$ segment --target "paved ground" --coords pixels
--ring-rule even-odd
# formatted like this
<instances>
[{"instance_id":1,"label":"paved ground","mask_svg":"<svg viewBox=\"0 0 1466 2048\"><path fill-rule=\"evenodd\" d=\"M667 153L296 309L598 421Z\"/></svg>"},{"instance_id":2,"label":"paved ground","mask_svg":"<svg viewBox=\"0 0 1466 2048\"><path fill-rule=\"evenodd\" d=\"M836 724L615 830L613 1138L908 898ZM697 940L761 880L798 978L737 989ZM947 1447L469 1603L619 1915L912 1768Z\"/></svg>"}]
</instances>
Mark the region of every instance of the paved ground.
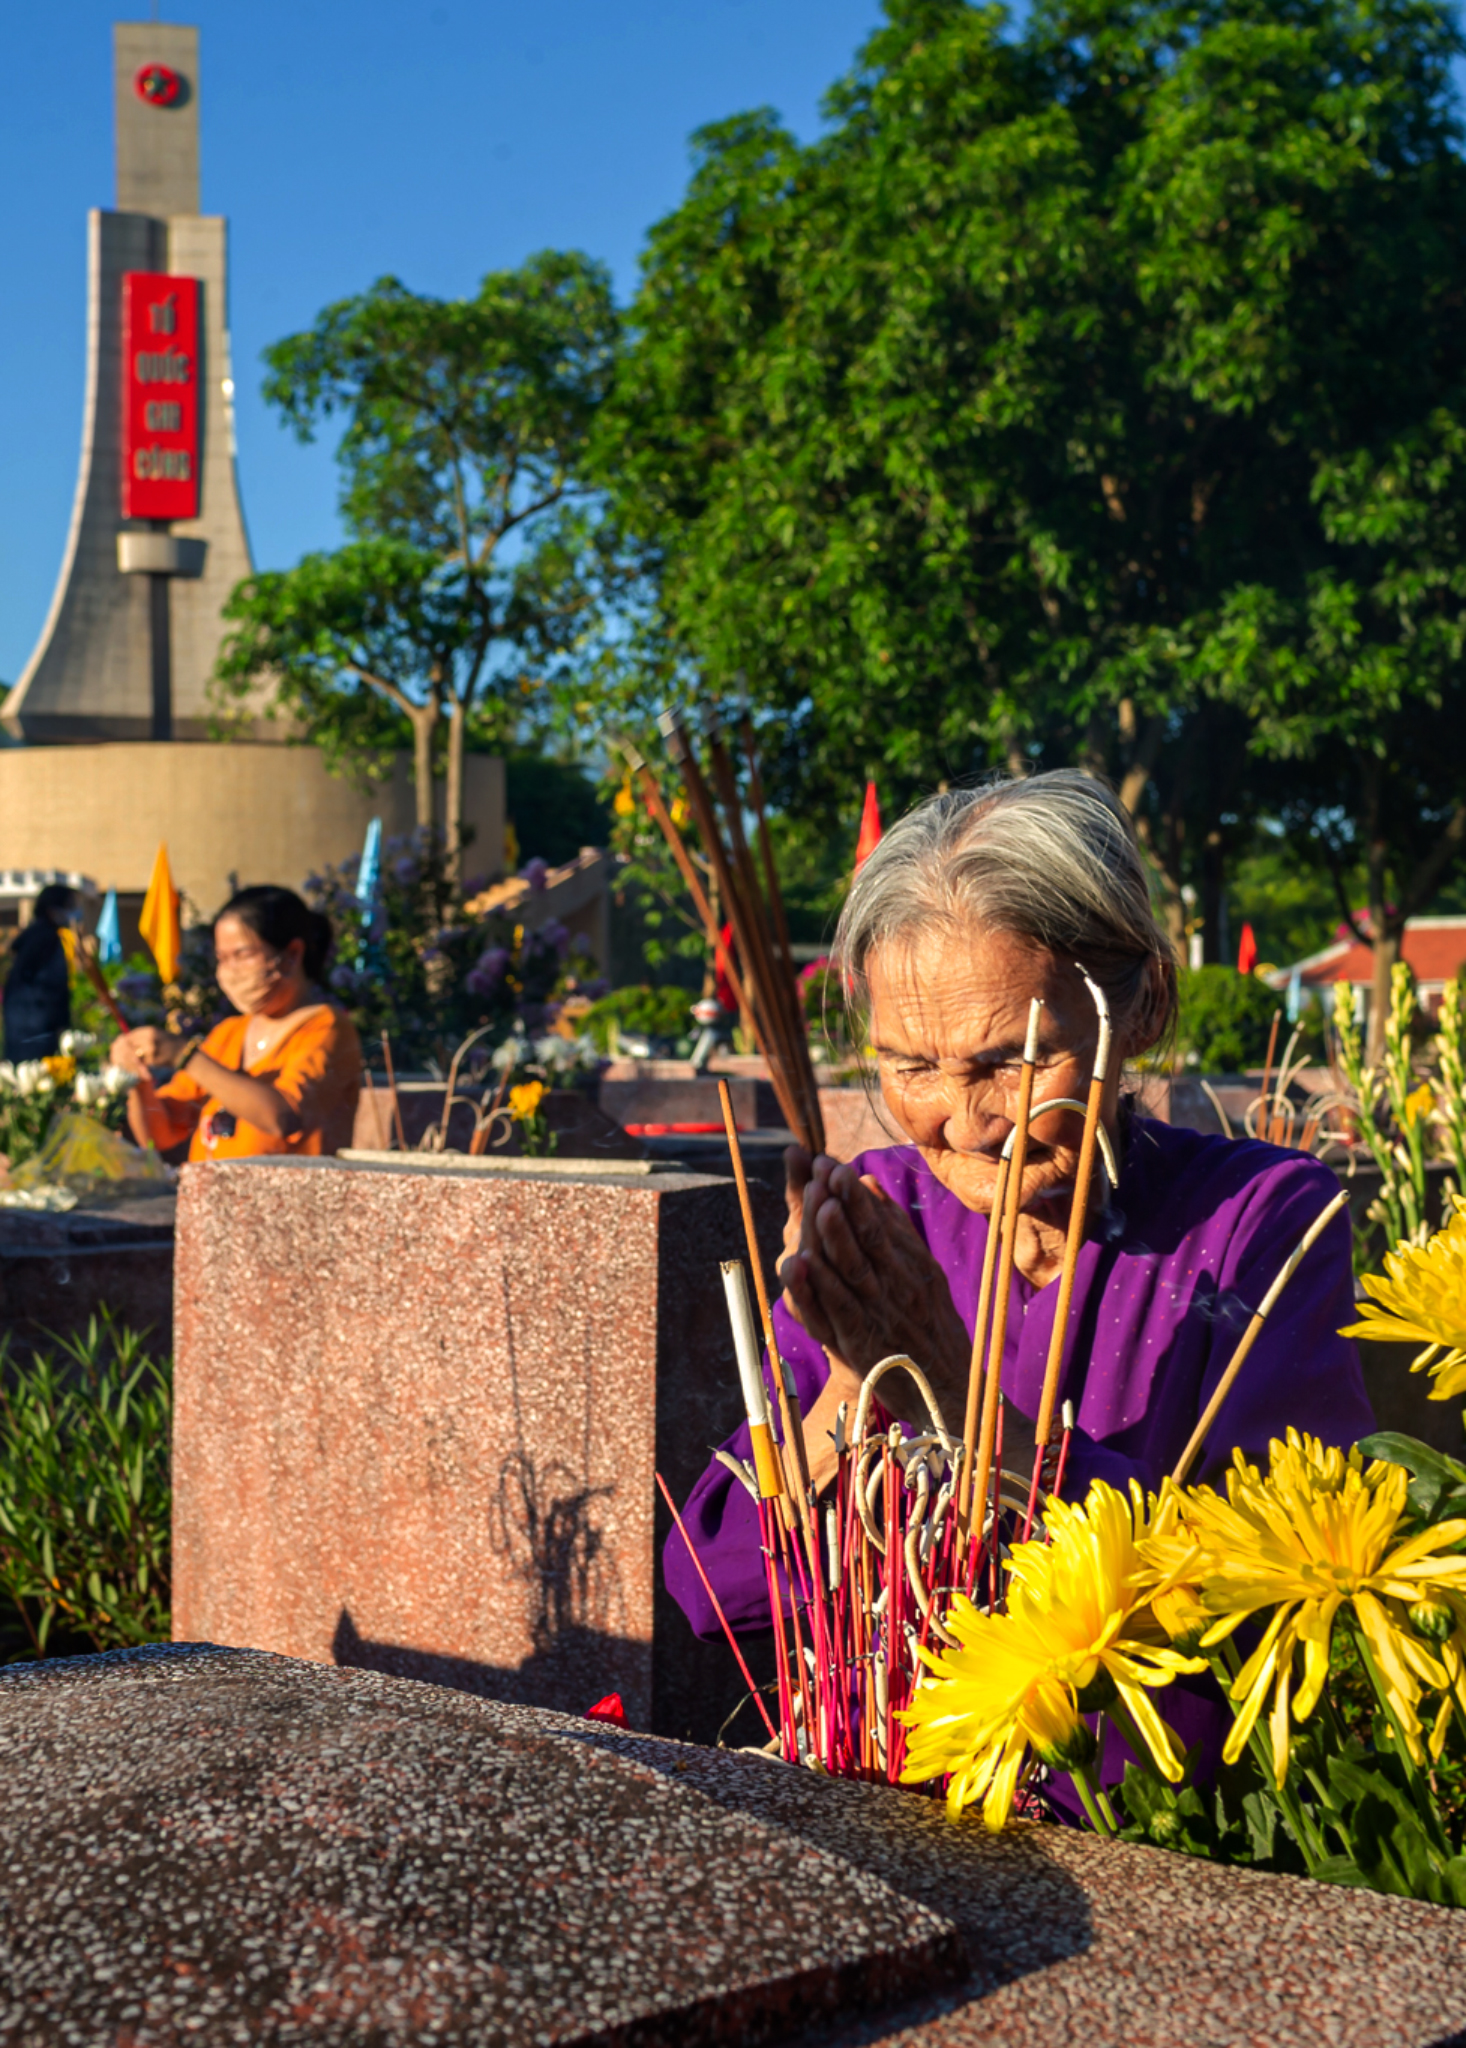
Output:
<instances>
[{"instance_id":1,"label":"paved ground","mask_svg":"<svg viewBox=\"0 0 1466 2048\"><path fill-rule=\"evenodd\" d=\"M795 2040L837 2048L887 2041L933 2048L1258 2043L1420 2048L1466 2039L1466 1914L1289 1880L1239 1874L1043 1827L992 1839L914 1795L821 1780L756 1758L681 1746L379 1675L247 1653L181 1647L0 1673L0 2040L6 2043L365 2042L682 2044Z\"/></svg>"}]
</instances>

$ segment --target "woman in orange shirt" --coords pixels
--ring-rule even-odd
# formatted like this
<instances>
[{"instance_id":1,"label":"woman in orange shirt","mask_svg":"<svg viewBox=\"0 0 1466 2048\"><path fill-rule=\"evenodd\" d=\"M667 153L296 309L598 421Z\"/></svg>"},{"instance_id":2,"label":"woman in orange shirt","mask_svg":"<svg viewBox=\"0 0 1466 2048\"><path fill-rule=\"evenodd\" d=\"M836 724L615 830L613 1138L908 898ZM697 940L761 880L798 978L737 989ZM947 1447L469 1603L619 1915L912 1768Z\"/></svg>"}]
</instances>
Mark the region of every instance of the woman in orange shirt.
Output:
<instances>
[{"instance_id":1,"label":"woman in orange shirt","mask_svg":"<svg viewBox=\"0 0 1466 2048\"><path fill-rule=\"evenodd\" d=\"M316 987L331 943L331 924L288 889L262 885L237 892L215 920L214 939L218 985L237 1011L201 1039L186 1039L146 1026L117 1039L111 1059L141 1077L129 1101L129 1125L139 1142L167 1149L189 1139L189 1161L269 1155L312 1156L335 1153L350 1144L362 1069L359 1041L349 1018ZM160 1067L173 1071L159 1086L153 1076Z\"/></svg>"}]
</instances>

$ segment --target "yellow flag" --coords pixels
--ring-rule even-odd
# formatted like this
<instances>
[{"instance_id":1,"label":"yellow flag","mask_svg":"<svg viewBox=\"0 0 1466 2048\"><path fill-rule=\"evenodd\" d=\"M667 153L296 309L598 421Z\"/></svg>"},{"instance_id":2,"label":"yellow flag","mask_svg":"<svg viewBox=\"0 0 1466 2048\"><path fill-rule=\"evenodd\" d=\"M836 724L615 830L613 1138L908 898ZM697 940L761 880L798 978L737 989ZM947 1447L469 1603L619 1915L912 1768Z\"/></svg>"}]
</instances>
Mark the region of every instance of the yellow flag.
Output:
<instances>
[{"instance_id":1,"label":"yellow flag","mask_svg":"<svg viewBox=\"0 0 1466 2048\"><path fill-rule=\"evenodd\" d=\"M140 934L154 956L161 980L165 986L175 981L181 949L181 934L179 918L179 896L173 885L165 842L159 844L139 923Z\"/></svg>"}]
</instances>

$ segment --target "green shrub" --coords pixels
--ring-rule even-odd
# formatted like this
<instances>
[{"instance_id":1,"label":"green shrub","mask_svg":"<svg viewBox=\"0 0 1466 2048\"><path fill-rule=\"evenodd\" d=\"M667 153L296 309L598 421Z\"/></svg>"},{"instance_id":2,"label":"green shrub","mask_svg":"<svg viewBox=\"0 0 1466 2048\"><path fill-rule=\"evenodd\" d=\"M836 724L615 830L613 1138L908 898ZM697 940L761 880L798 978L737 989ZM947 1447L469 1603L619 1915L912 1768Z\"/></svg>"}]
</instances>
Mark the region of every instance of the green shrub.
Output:
<instances>
[{"instance_id":1,"label":"green shrub","mask_svg":"<svg viewBox=\"0 0 1466 2048\"><path fill-rule=\"evenodd\" d=\"M17 1611L31 1655L44 1656L54 1636L98 1651L167 1639L170 1632L170 1458L171 1364L145 1352L142 1337L105 1319L48 1351L22 1357L0 1337L0 1593Z\"/></svg>"},{"instance_id":2,"label":"green shrub","mask_svg":"<svg viewBox=\"0 0 1466 2048\"><path fill-rule=\"evenodd\" d=\"M1239 1072L1264 1063L1272 1019L1283 1003L1279 994L1254 977L1245 976L1222 964L1180 970L1177 1050L1183 1064L1204 1073ZM1278 1052L1282 1052L1286 1031L1281 1025Z\"/></svg>"},{"instance_id":3,"label":"green shrub","mask_svg":"<svg viewBox=\"0 0 1466 2048\"><path fill-rule=\"evenodd\" d=\"M691 1010L694 997L690 990L673 985L644 985L623 987L596 1001L584 1015L579 1028L588 1033L602 1052L610 1052L615 1032L648 1037L675 1040L687 1036L692 1030Z\"/></svg>"}]
</instances>

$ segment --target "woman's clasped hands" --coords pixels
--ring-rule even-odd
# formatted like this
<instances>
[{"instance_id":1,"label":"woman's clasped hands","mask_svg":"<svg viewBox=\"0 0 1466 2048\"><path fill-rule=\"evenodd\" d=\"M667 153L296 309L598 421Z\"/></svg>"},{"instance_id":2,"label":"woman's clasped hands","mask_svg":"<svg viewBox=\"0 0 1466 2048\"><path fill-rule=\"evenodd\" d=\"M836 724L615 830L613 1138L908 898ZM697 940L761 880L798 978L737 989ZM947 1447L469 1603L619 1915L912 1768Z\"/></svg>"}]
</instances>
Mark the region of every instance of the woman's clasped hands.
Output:
<instances>
[{"instance_id":1,"label":"woman's clasped hands","mask_svg":"<svg viewBox=\"0 0 1466 2048\"><path fill-rule=\"evenodd\" d=\"M906 1352L923 1368L946 1415L960 1424L970 1353L970 1337L953 1303L948 1280L910 1220L873 1180L832 1159L791 1148L786 1156L789 1213L780 1276L789 1310L829 1355L833 1379L841 1382L840 1397L855 1404L861 1379L884 1357ZM911 1420L923 1413L911 1382L894 1375L882 1382L882 1400L897 1413L911 1406Z\"/></svg>"}]
</instances>

